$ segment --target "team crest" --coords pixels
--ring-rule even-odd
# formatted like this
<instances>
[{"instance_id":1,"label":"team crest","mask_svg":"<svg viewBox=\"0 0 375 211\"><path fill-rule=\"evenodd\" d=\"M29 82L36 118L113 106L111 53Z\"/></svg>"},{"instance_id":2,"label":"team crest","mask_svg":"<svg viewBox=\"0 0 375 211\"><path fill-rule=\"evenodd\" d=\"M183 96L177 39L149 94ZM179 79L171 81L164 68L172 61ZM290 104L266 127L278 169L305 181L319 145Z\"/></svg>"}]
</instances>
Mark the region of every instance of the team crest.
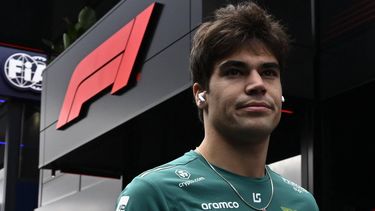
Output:
<instances>
[{"instance_id":1,"label":"team crest","mask_svg":"<svg viewBox=\"0 0 375 211\"><path fill-rule=\"evenodd\" d=\"M175 172L175 174L181 178L181 179L185 179L186 180L190 178L191 174L187 171L185 170L177 169Z\"/></svg>"}]
</instances>

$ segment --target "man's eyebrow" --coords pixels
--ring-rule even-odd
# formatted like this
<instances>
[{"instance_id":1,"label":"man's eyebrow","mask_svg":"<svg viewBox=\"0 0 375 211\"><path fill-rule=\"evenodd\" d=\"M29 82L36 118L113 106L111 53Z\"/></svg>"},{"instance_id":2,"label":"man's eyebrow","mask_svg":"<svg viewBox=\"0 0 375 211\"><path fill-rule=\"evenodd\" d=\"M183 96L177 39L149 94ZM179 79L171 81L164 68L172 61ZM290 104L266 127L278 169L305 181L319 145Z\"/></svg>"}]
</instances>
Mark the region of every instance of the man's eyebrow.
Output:
<instances>
[{"instance_id":1,"label":"man's eyebrow","mask_svg":"<svg viewBox=\"0 0 375 211\"><path fill-rule=\"evenodd\" d=\"M223 70L229 67L247 68L249 68L249 65L246 63L242 61L238 60L227 60L219 64L219 69L222 70ZM280 65L276 62L265 62L260 65L261 68L271 68L280 69Z\"/></svg>"},{"instance_id":2,"label":"man's eyebrow","mask_svg":"<svg viewBox=\"0 0 375 211\"><path fill-rule=\"evenodd\" d=\"M263 68L268 69L266 68L271 68L280 69L280 65L278 63L274 62L266 62L268 63L264 63L260 66Z\"/></svg>"},{"instance_id":3,"label":"man's eyebrow","mask_svg":"<svg viewBox=\"0 0 375 211\"><path fill-rule=\"evenodd\" d=\"M224 69L228 67L232 67L247 68L248 66L245 62L236 60L227 60L219 64L219 69L223 70Z\"/></svg>"}]
</instances>

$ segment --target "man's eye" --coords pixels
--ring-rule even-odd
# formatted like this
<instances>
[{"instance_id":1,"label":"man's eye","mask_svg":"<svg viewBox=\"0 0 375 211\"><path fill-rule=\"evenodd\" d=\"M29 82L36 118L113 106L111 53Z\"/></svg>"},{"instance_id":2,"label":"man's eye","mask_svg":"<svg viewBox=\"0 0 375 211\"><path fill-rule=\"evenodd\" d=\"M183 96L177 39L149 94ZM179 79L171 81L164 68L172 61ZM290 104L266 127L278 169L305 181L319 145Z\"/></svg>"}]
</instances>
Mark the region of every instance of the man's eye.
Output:
<instances>
[{"instance_id":1,"label":"man's eye","mask_svg":"<svg viewBox=\"0 0 375 211\"><path fill-rule=\"evenodd\" d=\"M234 68L229 68L231 69L226 70L225 75L230 76L237 76L242 75L242 71L238 69Z\"/></svg>"},{"instance_id":2,"label":"man's eye","mask_svg":"<svg viewBox=\"0 0 375 211\"><path fill-rule=\"evenodd\" d=\"M277 77L278 75L278 71L272 69L268 69L263 71L262 71L261 75L263 76L270 77Z\"/></svg>"}]
</instances>

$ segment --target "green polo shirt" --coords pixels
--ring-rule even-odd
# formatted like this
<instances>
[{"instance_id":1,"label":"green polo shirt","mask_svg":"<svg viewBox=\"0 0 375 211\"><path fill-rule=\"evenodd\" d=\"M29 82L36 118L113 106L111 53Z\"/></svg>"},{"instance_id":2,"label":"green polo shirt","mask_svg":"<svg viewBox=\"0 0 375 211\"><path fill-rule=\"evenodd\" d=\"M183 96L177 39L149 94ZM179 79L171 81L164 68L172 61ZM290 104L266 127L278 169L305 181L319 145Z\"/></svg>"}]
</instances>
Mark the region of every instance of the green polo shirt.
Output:
<instances>
[{"instance_id":1,"label":"green polo shirt","mask_svg":"<svg viewBox=\"0 0 375 211\"><path fill-rule=\"evenodd\" d=\"M264 207L271 201L266 211L319 211L318 207L314 198L308 191L271 170L267 166L270 177L267 175L261 178L252 178L240 176L216 167L215 168L219 174L212 170L202 156L194 151L190 151L181 157L166 164L147 171L136 177L124 189L117 201L116 211L174 211L223 210L242 211L257 210L250 207L259 209ZM272 192L271 177L274 191ZM220 173L225 179L219 176Z\"/></svg>"}]
</instances>

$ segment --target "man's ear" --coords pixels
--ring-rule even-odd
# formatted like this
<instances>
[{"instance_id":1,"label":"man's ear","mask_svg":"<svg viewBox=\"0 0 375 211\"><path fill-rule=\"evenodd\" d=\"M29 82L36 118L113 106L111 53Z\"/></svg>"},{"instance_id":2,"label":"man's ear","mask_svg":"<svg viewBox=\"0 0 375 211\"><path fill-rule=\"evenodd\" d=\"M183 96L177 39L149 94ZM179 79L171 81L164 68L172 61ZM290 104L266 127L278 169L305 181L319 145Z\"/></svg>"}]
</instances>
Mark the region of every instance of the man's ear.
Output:
<instances>
[{"instance_id":1,"label":"man's ear","mask_svg":"<svg viewBox=\"0 0 375 211\"><path fill-rule=\"evenodd\" d=\"M198 108L203 109L206 107L206 97L205 95L206 91L205 91L201 88L200 84L196 83L194 83L193 86L193 93L196 104Z\"/></svg>"}]
</instances>

